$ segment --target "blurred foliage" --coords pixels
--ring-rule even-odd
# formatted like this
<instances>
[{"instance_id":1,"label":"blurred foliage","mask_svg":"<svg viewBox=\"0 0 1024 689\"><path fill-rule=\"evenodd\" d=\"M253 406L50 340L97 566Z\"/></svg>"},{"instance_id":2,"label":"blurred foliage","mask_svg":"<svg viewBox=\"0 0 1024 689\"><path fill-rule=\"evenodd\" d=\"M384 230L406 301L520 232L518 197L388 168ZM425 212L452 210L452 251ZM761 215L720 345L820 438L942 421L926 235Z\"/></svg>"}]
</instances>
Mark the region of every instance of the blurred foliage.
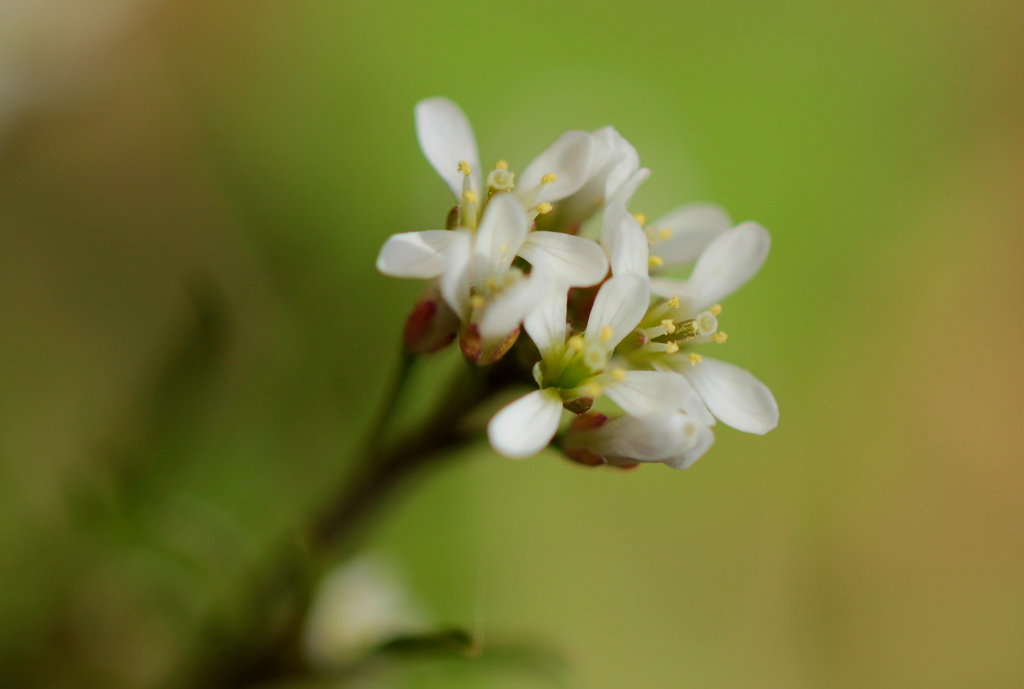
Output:
<instances>
[{"instance_id":1,"label":"blurred foliage","mask_svg":"<svg viewBox=\"0 0 1024 689\"><path fill-rule=\"evenodd\" d=\"M419 286L376 276L372 259L391 232L438 227L447 208L447 192L417 151L410 110L417 99L442 93L460 102L474 123L485 161L502 158L519 168L563 129L616 125L654 172L631 207L652 217L690 200L716 200L738 219L758 219L773 232L773 254L757 279L724 305L729 357L771 386L782 409L781 427L762 439L720 429L716 448L689 471L588 472L546 456L510 463L481 448L410 486L365 540L397 553L436 620L532 638L565 651L573 683L580 686L819 687L1019 687L1024 681L1024 467L1020 463L1023 368L1020 363L1024 197L1024 5L1010 1L805 2L465 3L164 0L117 34L102 85L54 107L29 109L3 121L0 171L0 675L12 686L135 688L195 685L196 672L269 644L303 601L316 570L297 544L312 515L346 482L354 450L393 363L401 322ZM391 659L347 686L544 686L545 678L483 661Z\"/></svg>"}]
</instances>

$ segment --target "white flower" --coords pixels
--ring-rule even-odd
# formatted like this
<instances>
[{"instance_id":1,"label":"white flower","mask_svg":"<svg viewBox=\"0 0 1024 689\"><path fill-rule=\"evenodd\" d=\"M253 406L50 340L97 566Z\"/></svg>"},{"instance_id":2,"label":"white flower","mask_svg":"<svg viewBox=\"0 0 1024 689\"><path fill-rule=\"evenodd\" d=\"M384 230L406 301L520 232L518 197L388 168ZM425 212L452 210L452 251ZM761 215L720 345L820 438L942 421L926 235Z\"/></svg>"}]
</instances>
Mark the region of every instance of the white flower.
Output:
<instances>
[{"instance_id":1,"label":"white flower","mask_svg":"<svg viewBox=\"0 0 1024 689\"><path fill-rule=\"evenodd\" d=\"M578 191L566 198L559 208L557 217L560 222L569 225L583 222L604 205L617 202L624 203L647 173L646 169L639 180L633 178L639 172L639 157L634 147L611 126L591 132L594 148L594 153L586 182Z\"/></svg>"},{"instance_id":2,"label":"white flower","mask_svg":"<svg viewBox=\"0 0 1024 689\"><path fill-rule=\"evenodd\" d=\"M767 230L751 221L729 228L728 216L714 206L686 206L645 230L649 238L655 232L664 245L652 240L651 256L666 257L658 266L697 260L688 279L651 278L651 292L670 298L653 306L641 323L640 346L622 354L631 365L660 370L676 370L688 379L701 395L709 410L724 423L745 432L764 434L778 424L778 407L769 389L749 373L735 366L688 351L691 346L712 342L725 343L726 335L717 332L720 307L717 303L748 282L764 263L771 242ZM671 225L671 233L661 232Z\"/></svg>"},{"instance_id":3,"label":"white flower","mask_svg":"<svg viewBox=\"0 0 1024 689\"><path fill-rule=\"evenodd\" d=\"M557 431L564 403L569 403L584 412L595 397L604 394L627 414L644 417L681 409L697 411L704 408L690 385L675 372L627 370L608 363L616 346L634 329L646 313L649 300L649 288L645 277L626 274L610 278L599 289L584 334L567 337L566 300L552 295L527 316L524 325L543 357L533 370L539 389L506 406L493 417L488 427L489 440L496 451L511 458L523 458L534 454L546 447ZM714 420L704 411L703 419L709 426Z\"/></svg>"},{"instance_id":4,"label":"white flower","mask_svg":"<svg viewBox=\"0 0 1024 689\"><path fill-rule=\"evenodd\" d=\"M389 276L426 279L439 278L442 296L467 326L475 324L486 341L502 341L515 332L527 312L552 292L564 294L569 288L595 285L607 275L608 264L599 246L588 240L558 232L530 231L531 221L540 213L551 211L552 203L576 191L585 181L594 149L590 136L584 132L566 132L516 178L501 161L489 175L486 196L481 188L477 147L468 121L458 106L444 98L433 98L416 104L416 128L425 156L449 186L459 204L453 229L395 234L386 241L377 259L377 269ZM528 277L511 264L517 255L528 261L533 271Z\"/></svg>"},{"instance_id":5,"label":"white flower","mask_svg":"<svg viewBox=\"0 0 1024 689\"><path fill-rule=\"evenodd\" d=\"M325 578L315 595L304 633L304 645L307 658L318 668L331 669L356 660L372 649L396 637L422 632L426 627L424 617L409 594L393 562L378 556L362 556L340 566Z\"/></svg>"},{"instance_id":6,"label":"white flower","mask_svg":"<svg viewBox=\"0 0 1024 689\"><path fill-rule=\"evenodd\" d=\"M596 425L570 430L561 446L568 456L588 464L599 461L621 466L628 466L638 463L660 462L677 469L686 469L710 448L715 439L710 426L714 421L697 398L697 414L688 414L681 410L667 410L644 416L625 415L608 421L599 418Z\"/></svg>"}]
</instances>

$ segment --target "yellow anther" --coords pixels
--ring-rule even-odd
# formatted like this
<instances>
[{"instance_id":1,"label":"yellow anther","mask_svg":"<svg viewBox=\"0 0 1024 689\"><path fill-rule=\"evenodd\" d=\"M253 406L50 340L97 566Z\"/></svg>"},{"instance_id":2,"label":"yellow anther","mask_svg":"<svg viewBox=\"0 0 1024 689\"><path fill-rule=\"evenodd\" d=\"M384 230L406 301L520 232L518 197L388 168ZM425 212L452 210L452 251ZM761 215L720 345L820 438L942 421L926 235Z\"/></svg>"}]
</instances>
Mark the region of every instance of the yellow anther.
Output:
<instances>
[{"instance_id":1,"label":"yellow anther","mask_svg":"<svg viewBox=\"0 0 1024 689\"><path fill-rule=\"evenodd\" d=\"M722 344L726 342L728 335L723 332L717 332L711 336L713 341L718 344Z\"/></svg>"},{"instance_id":2,"label":"yellow anther","mask_svg":"<svg viewBox=\"0 0 1024 689\"><path fill-rule=\"evenodd\" d=\"M535 207L535 210L541 215L549 213L553 210L553 204L546 202L542 202Z\"/></svg>"},{"instance_id":3,"label":"yellow anther","mask_svg":"<svg viewBox=\"0 0 1024 689\"><path fill-rule=\"evenodd\" d=\"M611 327L607 326L603 326L600 330L599 338L601 342L606 342L613 338L614 333Z\"/></svg>"},{"instance_id":4,"label":"yellow anther","mask_svg":"<svg viewBox=\"0 0 1024 689\"><path fill-rule=\"evenodd\" d=\"M460 161L458 164L458 171L462 173L463 175L468 176L471 174L471 169L469 163L465 161Z\"/></svg>"},{"instance_id":5,"label":"yellow anther","mask_svg":"<svg viewBox=\"0 0 1024 689\"><path fill-rule=\"evenodd\" d=\"M672 296L666 303L669 308L678 308L680 304L678 297Z\"/></svg>"},{"instance_id":6,"label":"yellow anther","mask_svg":"<svg viewBox=\"0 0 1024 689\"><path fill-rule=\"evenodd\" d=\"M716 304L707 309L708 312L715 316L721 315L722 309L721 304Z\"/></svg>"},{"instance_id":7,"label":"yellow anther","mask_svg":"<svg viewBox=\"0 0 1024 689\"><path fill-rule=\"evenodd\" d=\"M492 292L496 290L498 286L494 279L488 279L485 284L488 290Z\"/></svg>"},{"instance_id":8,"label":"yellow anther","mask_svg":"<svg viewBox=\"0 0 1024 689\"><path fill-rule=\"evenodd\" d=\"M672 229L667 227L659 229L658 236L660 240L664 241L668 239L672 236Z\"/></svg>"},{"instance_id":9,"label":"yellow anther","mask_svg":"<svg viewBox=\"0 0 1024 689\"><path fill-rule=\"evenodd\" d=\"M503 160L500 160L495 163L494 169L507 170L508 166L507 162Z\"/></svg>"},{"instance_id":10,"label":"yellow anther","mask_svg":"<svg viewBox=\"0 0 1024 689\"><path fill-rule=\"evenodd\" d=\"M462 193L463 199L468 203L476 203L478 199L476 193L471 190L467 190Z\"/></svg>"},{"instance_id":11,"label":"yellow anther","mask_svg":"<svg viewBox=\"0 0 1024 689\"><path fill-rule=\"evenodd\" d=\"M473 295L470 300L470 303L473 308L482 308L485 304L485 299L480 295Z\"/></svg>"},{"instance_id":12,"label":"yellow anther","mask_svg":"<svg viewBox=\"0 0 1024 689\"><path fill-rule=\"evenodd\" d=\"M667 334L671 334L675 333L676 329L675 322L671 319L663 319L660 324L665 330Z\"/></svg>"},{"instance_id":13,"label":"yellow anther","mask_svg":"<svg viewBox=\"0 0 1024 689\"><path fill-rule=\"evenodd\" d=\"M702 361L702 356L696 353L692 353L687 356L688 361L694 366Z\"/></svg>"},{"instance_id":14,"label":"yellow anther","mask_svg":"<svg viewBox=\"0 0 1024 689\"><path fill-rule=\"evenodd\" d=\"M602 392L602 388L599 384L595 383L591 383L584 387L589 397L595 397L599 396Z\"/></svg>"},{"instance_id":15,"label":"yellow anther","mask_svg":"<svg viewBox=\"0 0 1024 689\"><path fill-rule=\"evenodd\" d=\"M610 376L613 380L621 382L621 381L625 380L626 376L625 370L620 368L614 368L609 371Z\"/></svg>"},{"instance_id":16,"label":"yellow anther","mask_svg":"<svg viewBox=\"0 0 1024 689\"><path fill-rule=\"evenodd\" d=\"M661 257L652 255L653 256L649 256L648 262L650 266L655 267L659 267L663 265L665 261Z\"/></svg>"},{"instance_id":17,"label":"yellow anther","mask_svg":"<svg viewBox=\"0 0 1024 689\"><path fill-rule=\"evenodd\" d=\"M570 350L575 351L582 351L585 347L585 341L583 337L578 335L576 335L569 338L567 342L567 346Z\"/></svg>"},{"instance_id":18,"label":"yellow anther","mask_svg":"<svg viewBox=\"0 0 1024 689\"><path fill-rule=\"evenodd\" d=\"M636 222L642 226L646 225L646 217L644 213L637 213L632 216L636 221Z\"/></svg>"},{"instance_id":19,"label":"yellow anther","mask_svg":"<svg viewBox=\"0 0 1024 689\"><path fill-rule=\"evenodd\" d=\"M540 183L542 185L546 185L554 182L557 180L557 176L553 173L547 173L542 176Z\"/></svg>"},{"instance_id":20,"label":"yellow anther","mask_svg":"<svg viewBox=\"0 0 1024 689\"><path fill-rule=\"evenodd\" d=\"M673 354L679 351L679 345L675 342L668 342L665 346L665 352L668 354Z\"/></svg>"}]
</instances>

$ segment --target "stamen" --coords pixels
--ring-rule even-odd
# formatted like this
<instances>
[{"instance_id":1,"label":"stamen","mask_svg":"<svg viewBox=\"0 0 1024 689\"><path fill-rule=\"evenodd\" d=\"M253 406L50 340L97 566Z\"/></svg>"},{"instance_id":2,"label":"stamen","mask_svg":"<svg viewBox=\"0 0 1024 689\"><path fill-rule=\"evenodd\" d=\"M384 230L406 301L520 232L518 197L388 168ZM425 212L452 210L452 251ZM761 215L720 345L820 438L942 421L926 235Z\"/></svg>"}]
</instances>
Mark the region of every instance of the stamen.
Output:
<instances>
[{"instance_id":1,"label":"stamen","mask_svg":"<svg viewBox=\"0 0 1024 689\"><path fill-rule=\"evenodd\" d=\"M674 296L668 300L667 305L671 308L678 308L680 304L678 297Z\"/></svg>"},{"instance_id":2,"label":"stamen","mask_svg":"<svg viewBox=\"0 0 1024 689\"><path fill-rule=\"evenodd\" d=\"M646 218L645 214L641 213L637 213L632 216L642 228L646 223Z\"/></svg>"},{"instance_id":3,"label":"stamen","mask_svg":"<svg viewBox=\"0 0 1024 689\"><path fill-rule=\"evenodd\" d=\"M665 261L661 257L657 256L651 255L648 260L649 265L653 267L659 267L663 265Z\"/></svg>"},{"instance_id":4,"label":"stamen","mask_svg":"<svg viewBox=\"0 0 1024 689\"><path fill-rule=\"evenodd\" d=\"M676 332L676 327L674 321L671 319L665 319L661 321L661 325L665 330L666 334L672 334Z\"/></svg>"},{"instance_id":5,"label":"stamen","mask_svg":"<svg viewBox=\"0 0 1024 689\"><path fill-rule=\"evenodd\" d=\"M715 332L711 337L712 341L718 344L724 344L728 337L727 333L721 332Z\"/></svg>"},{"instance_id":6,"label":"stamen","mask_svg":"<svg viewBox=\"0 0 1024 689\"><path fill-rule=\"evenodd\" d=\"M536 212L542 215L551 212L553 209L553 204L546 202L542 202L535 207Z\"/></svg>"},{"instance_id":7,"label":"stamen","mask_svg":"<svg viewBox=\"0 0 1024 689\"><path fill-rule=\"evenodd\" d=\"M588 396L597 398L602 392L602 388L600 384L595 383L591 383L585 386Z\"/></svg>"},{"instance_id":8,"label":"stamen","mask_svg":"<svg viewBox=\"0 0 1024 689\"><path fill-rule=\"evenodd\" d=\"M707 309L707 312L711 313L712 315L717 316L721 314L722 310L722 306L720 304L716 304Z\"/></svg>"},{"instance_id":9,"label":"stamen","mask_svg":"<svg viewBox=\"0 0 1024 689\"><path fill-rule=\"evenodd\" d=\"M482 308L485 304L485 299L480 295L473 295L470 299L470 303L473 308Z\"/></svg>"},{"instance_id":10,"label":"stamen","mask_svg":"<svg viewBox=\"0 0 1024 689\"><path fill-rule=\"evenodd\" d=\"M494 170L507 170L508 166L507 162L503 160L500 160L495 163Z\"/></svg>"},{"instance_id":11,"label":"stamen","mask_svg":"<svg viewBox=\"0 0 1024 689\"><path fill-rule=\"evenodd\" d=\"M553 173L547 173L542 176L540 183L542 185L546 185L555 182L558 176Z\"/></svg>"},{"instance_id":12,"label":"stamen","mask_svg":"<svg viewBox=\"0 0 1024 689\"><path fill-rule=\"evenodd\" d=\"M467 176L471 175L471 169L469 163L466 161L460 161L458 164L458 171Z\"/></svg>"},{"instance_id":13,"label":"stamen","mask_svg":"<svg viewBox=\"0 0 1024 689\"><path fill-rule=\"evenodd\" d=\"M667 227L659 229L658 236L661 241L668 240L672 235L672 229Z\"/></svg>"},{"instance_id":14,"label":"stamen","mask_svg":"<svg viewBox=\"0 0 1024 689\"><path fill-rule=\"evenodd\" d=\"M702 361L702 356L696 353L692 353L687 356L687 360L694 366Z\"/></svg>"},{"instance_id":15,"label":"stamen","mask_svg":"<svg viewBox=\"0 0 1024 689\"><path fill-rule=\"evenodd\" d=\"M665 353L669 354L673 354L679 352L679 345L675 342L669 342L665 344Z\"/></svg>"},{"instance_id":16,"label":"stamen","mask_svg":"<svg viewBox=\"0 0 1024 689\"><path fill-rule=\"evenodd\" d=\"M585 347L585 341L583 337L579 335L574 335L568 339L567 344L567 349L574 351L582 351Z\"/></svg>"},{"instance_id":17,"label":"stamen","mask_svg":"<svg viewBox=\"0 0 1024 689\"><path fill-rule=\"evenodd\" d=\"M614 333L611 327L607 326L603 326L600 331L599 338L601 342L606 342L613 338Z\"/></svg>"},{"instance_id":18,"label":"stamen","mask_svg":"<svg viewBox=\"0 0 1024 689\"><path fill-rule=\"evenodd\" d=\"M498 287L497 283L492 279L488 279L485 284L488 290L492 292L496 291Z\"/></svg>"},{"instance_id":19,"label":"stamen","mask_svg":"<svg viewBox=\"0 0 1024 689\"><path fill-rule=\"evenodd\" d=\"M468 203L475 204L478 200L476 193L471 190L465 190L462 194L463 199Z\"/></svg>"},{"instance_id":20,"label":"stamen","mask_svg":"<svg viewBox=\"0 0 1024 689\"><path fill-rule=\"evenodd\" d=\"M619 368L615 368L611 370L610 369L609 374L614 381L620 382L625 380L626 374L624 369Z\"/></svg>"}]
</instances>

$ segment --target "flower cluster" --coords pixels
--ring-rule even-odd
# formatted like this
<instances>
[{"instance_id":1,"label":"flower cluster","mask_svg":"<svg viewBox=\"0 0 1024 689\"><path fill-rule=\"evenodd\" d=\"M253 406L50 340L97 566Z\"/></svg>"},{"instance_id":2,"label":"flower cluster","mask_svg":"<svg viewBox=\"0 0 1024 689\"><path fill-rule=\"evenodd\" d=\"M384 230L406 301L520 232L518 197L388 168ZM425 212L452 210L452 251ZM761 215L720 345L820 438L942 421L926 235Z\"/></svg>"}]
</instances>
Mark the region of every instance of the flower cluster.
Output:
<instances>
[{"instance_id":1,"label":"flower cluster","mask_svg":"<svg viewBox=\"0 0 1024 689\"><path fill-rule=\"evenodd\" d=\"M650 461L685 469L711 447L716 419L741 431L762 434L777 426L778 408L768 388L746 371L693 351L700 345L725 343L727 334L718 330L719 302L752 278L765 261L770 241L766 229L750 221L735 226L721 208L705 204L686 205L649 224L642 214L631 214L627 207L634 190L649 176L633 147L610 126L594 132L567 131L518 174L499 160L483 179L474 134L461 108L445 98L432 98L416 105L416 127L421 149L456 197L442 229L392 235L381 249L376 266L385 275L431 281L406 323L406 346L419 353L437 350L458 338L464 355L478 365L494 364L516 344L522 329L529 336L519 360L530 360L537 388L500 410L487 425L490 443L497 452L515 459L536 454L555 440L570 459L588 465L608 464L627 467ZM688 279L674 279L666 271L693 264ZM576 416L559 435L565 410ZM605 414L591 410L598 399Z\"/></svg>"}]
</instances>

